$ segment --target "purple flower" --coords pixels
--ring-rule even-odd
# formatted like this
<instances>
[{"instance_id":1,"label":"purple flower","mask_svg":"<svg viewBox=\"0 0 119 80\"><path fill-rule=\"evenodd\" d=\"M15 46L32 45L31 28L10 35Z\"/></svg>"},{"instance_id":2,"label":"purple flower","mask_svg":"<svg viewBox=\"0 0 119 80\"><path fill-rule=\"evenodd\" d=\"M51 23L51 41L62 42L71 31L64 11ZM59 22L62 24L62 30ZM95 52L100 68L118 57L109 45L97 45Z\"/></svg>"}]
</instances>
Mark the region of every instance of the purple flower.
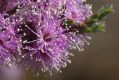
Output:
<instances>
[{"instance_id":1,"label":"purple flower","mask_svg":"<svg viewBox=\"0 0 119 80\"><path fill-rule=\"evenodd\" d=\"M17 49L17 41L15 37L14 36L14 32L12 28L12 26L10 26L10 25L5 22L7 22L2 16L1 14L0 17L0 64L5 64L9 62L10 62L12 55L14 55L14 53Z\"/></svg>"},{"instance_id":2,"label":"purple flower","mask_svg":"<svg viewBox=\"0 0 119 80\"><path fill-rule=\"evenodd\" d=\"M91 15L91 9L90 11L91 7L92 6L86 5L84 5L83 0L70 0L72 1L68 1L67 0L66 5L65 17L74 21L74 23L79 22L77 23L82 22L85 20L85 19ZM78 2L78 3L77 4L77 2Z\"/></svg>"},{"instance_id":3,"label":"purple flower","mask_svg":"<svg viewBox=\"0 0 119 80\"><path fill-rule=\"evenodd\" d=\"M88 42L83 34L76 34L76 32L69 32L65 33L67 29L72 26L65 26L68 28L63 28L62 24L64 20L70 19L71 20L75 22L72 24L83 22L91 13L90 7L84 4L84 0L70 0L72 1L66 0L9 0L7 1L1 0L0 3L3 6L0 6L0 14L1 12L0 19L0 36L1 34L0 38L0 63L8 62L12 59L15 58L16 61L22 63L19 65L26 66L24 67L30 69L35 72L39 73L39 70L46 71L50 72L51 73L58 71L60 71L62 67L66 67L67 63L70 63L69 56L73 55L67 50L71 49L75 49L76 47L80 50L78 51L83 51L83 46L85 42Z\"/></svg>"},{"instance_id":4,"label":"purple flower","mask_svg":"<svg viewBox=\"0 0 119 80\"><path fill-rule=\"evenodd\" d=\"M36 37L37 38L31 41L25 40L24 43L25 47L23 49L21 53L22 57L22 63L24 63L28 68L33 69L38 72L40 70L38 69L45 71L50 71L48 72L52 73L52 71L60 71L61 66L62 67L65 67L67 62L70 62L70 60L68 60L68 58L70 54L67 49L71 48L68 46L70 46L70 42L68 42L68 39L66 35L64 33L63 35L63 30L60 26L60 24L57 20L53 19L45 18L44 23L43 21L42 26L41 26L37 28L36 27L36 31L33 31L29 26L27 27L31 32L32 35L33 33ZM35 65L36 64L38 65Z\"/></svg>"}]
</instances>

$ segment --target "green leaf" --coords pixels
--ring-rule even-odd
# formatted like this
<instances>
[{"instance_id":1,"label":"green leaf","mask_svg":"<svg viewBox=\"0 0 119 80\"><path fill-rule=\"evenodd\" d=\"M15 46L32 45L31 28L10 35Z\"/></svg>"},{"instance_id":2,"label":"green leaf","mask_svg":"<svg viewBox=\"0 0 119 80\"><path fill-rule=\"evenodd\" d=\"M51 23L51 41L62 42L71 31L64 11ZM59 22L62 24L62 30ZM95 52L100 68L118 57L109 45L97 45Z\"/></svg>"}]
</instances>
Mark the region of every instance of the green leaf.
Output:
<instances>
[{"instance_id":1,"label":"green leaf","mask_svg":"<svg viewBox=\"0 0 119 80\"><path fill-rule=\"evenodd\" d=\"M111 5L107 5L103 7L99 10L98 14L99 14L98 20L102 20L104 18L109 14L113 12L113 6Z\"/></svg>"},{"instance_id":2,"label":"green leaf","mask_svg":"<svg viewBox=\"0 0 119 80\"><path fill-rule=\"evenodd\" d=\"M85 28L83 32L85 33L98 32L104 32L105 30L105 24L103 23L97 23L93 25L93 26Z\"/></svg>"},{"instance_id":3,"label":"green leaf","mask_svg":"<svg viewBox=\"0 0 119 80\"><path fill-rule=\"evenodd\" d=\"M87 24L88 25L90 26L103 19L108 15L113 12L113 6L111 5L105 5L107 6L103 6L97 13L93 15L88 19Z\"/></svg>"}]
</instances>

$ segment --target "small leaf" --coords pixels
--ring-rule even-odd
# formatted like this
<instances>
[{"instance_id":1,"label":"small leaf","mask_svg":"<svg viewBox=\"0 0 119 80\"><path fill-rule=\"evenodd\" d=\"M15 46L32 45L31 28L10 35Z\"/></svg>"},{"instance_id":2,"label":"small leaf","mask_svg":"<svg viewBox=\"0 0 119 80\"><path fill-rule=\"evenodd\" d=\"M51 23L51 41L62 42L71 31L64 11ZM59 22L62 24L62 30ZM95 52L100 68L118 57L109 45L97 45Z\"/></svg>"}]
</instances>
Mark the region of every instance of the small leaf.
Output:
<instances>
[{"instance_id":1,"label":"small leaf","mask_svg":"<svg viewBox=\"0 0 119 80\"><path fill-rule=\"evenodd\" d=\"M100 20L104 18L109 14L113 12L113 6L111 5L107 5L103 7L99 10L98 14L99 13L98 21L99 20Z\"/></svg>"},{"instance_id":2,"label":"small leaf","mask_svg":"<svg viewBox=\"0 0 119 80\"><path fill-rule=\"evenodd\" d=\"M91 26L92 25L101 20L111 13L113 12L113 8L112 5L105 5L107 6L103 6L97 13L93 15L88 19L87 20L87 25Z\"/></svg>"},{"instance_id":3,"label":"small leaf","mask_svg":"<svg viewBox=\"0 0 119 80\"><path fill-rule=\"evenodd\" d=\"M93 26L85 28L84 32L83 30L84 33L97 32L104 32L105 30L105 24L103 23L97 23L93 25Z\"/></svg>"}]
</instances>

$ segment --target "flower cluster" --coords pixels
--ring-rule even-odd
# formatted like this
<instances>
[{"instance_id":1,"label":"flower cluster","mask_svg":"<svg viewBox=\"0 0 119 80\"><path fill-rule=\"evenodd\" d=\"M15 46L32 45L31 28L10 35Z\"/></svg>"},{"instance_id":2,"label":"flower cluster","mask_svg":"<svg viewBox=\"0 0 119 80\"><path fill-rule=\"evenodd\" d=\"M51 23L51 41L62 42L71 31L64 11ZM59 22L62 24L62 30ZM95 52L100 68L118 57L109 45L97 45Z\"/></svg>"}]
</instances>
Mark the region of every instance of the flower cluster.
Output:
<instances>
[{"instance_id":1,"label":"flower cluster","mask_svg":"<svg viewBox=\"0 0 119 80\"><path fill-rule=\"evenodd\" d=\"M27 69L30 69L38 73L40 69L41 70L45 72L47 71L51 73L53 72L60 71L62 67L66 67L67 63L72 63L69 59L69 57L73 55L73 54L68 51L71 49L76 49L76 47L79 51L83 51L83 47L84 43L90 44L86 40L91 38L90 37L85 35L87 34L85 33L102 31L104 26L102 23L96 23L107 14L111 12L111 7L107 6L107 7L100 10L97 14L93 15L92 14L91 5L85 3L85 0L33 0L0 0L0 64L3 65L9 64L13 61L15 61Z\"/></svg>"}]
</instances>

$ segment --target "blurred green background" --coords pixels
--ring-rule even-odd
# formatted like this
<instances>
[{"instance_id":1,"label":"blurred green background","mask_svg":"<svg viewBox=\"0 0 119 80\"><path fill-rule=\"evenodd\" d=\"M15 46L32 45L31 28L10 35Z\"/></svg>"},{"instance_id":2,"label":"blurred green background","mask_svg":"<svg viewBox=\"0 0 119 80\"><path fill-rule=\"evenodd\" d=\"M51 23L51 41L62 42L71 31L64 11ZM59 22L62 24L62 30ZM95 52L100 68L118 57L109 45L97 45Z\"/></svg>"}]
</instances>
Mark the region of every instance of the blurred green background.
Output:
<instances>
[{"instance_id":1,"label":"blurred green background","mask_svg":"<svg viewBox=\"0 0 119 80\"><path fill-rule=\"evenodd\" d=\"M71 57L72 63L68 65L64 70L63 68L63 73L54 75L55 76L50 77L46 75L45 77L44 74L41 74L39 77L35 78L31 77L32 74L27 74L30 75L26 78L29 80L119 80L119 0L86 0L93 5L93 11L95 12L99 9L100 9L102 5L111 4L115 5L114 6L115 12L113 14L109 15L107 19L106 20L107 25L106 26L106 32L102 33L103 32L89 35L92 37L92 40L88 42L92 43L88 46L85 46L85 51L81 53L77 51L74 51L75 55L74 57Z\"/></svg>"}]
</instances>

